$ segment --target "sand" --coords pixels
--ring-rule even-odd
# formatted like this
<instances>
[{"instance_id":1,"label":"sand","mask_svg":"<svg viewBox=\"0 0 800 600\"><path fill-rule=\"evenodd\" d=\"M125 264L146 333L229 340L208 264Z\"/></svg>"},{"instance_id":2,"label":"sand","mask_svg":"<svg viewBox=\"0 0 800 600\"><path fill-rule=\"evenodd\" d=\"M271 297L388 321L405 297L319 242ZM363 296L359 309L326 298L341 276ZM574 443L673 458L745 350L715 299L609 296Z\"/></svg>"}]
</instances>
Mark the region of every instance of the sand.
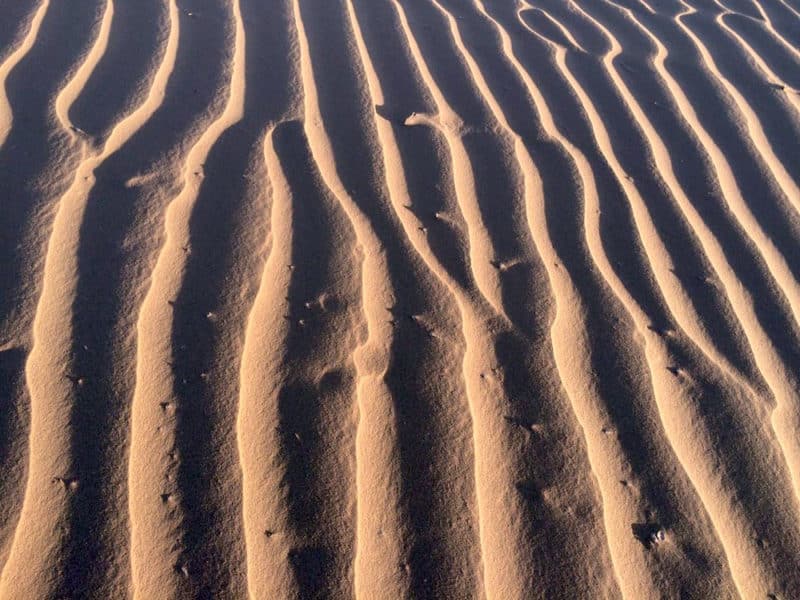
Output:
<instances>
[{"instance_id":1,"label":"sand","mask_svg":"<svg viewBox=\"0 0 800 600\"><path fill-rule=\"evenodd\" d=\"M0 7L0 598L444 598L800 598L800 1L782 0L7 0Z\"/></svg>"}]
</instances>

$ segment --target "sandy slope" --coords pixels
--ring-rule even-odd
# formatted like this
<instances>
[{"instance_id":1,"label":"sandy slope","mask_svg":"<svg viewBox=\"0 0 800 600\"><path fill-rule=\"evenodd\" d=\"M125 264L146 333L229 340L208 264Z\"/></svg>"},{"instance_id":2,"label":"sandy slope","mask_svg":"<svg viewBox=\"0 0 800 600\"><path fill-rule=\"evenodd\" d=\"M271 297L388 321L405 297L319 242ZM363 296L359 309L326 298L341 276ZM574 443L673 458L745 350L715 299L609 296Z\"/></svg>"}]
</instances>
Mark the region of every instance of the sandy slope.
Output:
<instances>
[{"instance_id":1,"label":"sandy slope","mask_svg":"<svg viewBox=\"0 0 800 600\"><path fill-rule=\"evenodd\" d=\"M800 2L791 0L0 0L0 598L799 598L800 580Z\"/></svg>"}]
</instances>

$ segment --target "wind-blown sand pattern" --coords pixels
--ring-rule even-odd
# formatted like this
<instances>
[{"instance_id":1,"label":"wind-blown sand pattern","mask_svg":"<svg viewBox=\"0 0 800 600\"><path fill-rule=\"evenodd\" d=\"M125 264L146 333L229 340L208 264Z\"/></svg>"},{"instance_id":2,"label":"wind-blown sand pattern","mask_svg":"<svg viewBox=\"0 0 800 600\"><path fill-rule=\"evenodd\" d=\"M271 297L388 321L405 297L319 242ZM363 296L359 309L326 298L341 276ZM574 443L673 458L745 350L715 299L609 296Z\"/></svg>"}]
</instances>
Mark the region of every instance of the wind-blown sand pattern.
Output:
<instances>
[{"instance_id":1,"label":"wind-blown sand pattern","mask_svg":"<svg viewBox=\"0 0 800 600\"><path fill-rule=\"evenodd\" d=\"M0 511L0 598L800 598L800 2L791 0L25 0L0 2Z\"/></svg>"}]
</instances>

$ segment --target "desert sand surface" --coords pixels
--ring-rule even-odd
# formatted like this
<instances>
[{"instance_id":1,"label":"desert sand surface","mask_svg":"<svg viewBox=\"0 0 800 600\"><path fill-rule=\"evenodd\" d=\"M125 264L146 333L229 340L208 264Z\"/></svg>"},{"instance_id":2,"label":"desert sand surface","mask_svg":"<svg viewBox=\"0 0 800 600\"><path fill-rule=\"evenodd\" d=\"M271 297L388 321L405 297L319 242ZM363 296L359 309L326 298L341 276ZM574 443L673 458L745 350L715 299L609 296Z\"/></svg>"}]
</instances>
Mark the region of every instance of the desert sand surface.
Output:
<instances>
[{"instance_id":1,"label":"desert sand surface","mask_svg":"<svg viewBox=\"0 0 800 600\"><path fill-rule=\"evenodd\" d=\"M0 0L0 599L267 599L800 598L800 0Z\"/></svg>"}]
</instances>

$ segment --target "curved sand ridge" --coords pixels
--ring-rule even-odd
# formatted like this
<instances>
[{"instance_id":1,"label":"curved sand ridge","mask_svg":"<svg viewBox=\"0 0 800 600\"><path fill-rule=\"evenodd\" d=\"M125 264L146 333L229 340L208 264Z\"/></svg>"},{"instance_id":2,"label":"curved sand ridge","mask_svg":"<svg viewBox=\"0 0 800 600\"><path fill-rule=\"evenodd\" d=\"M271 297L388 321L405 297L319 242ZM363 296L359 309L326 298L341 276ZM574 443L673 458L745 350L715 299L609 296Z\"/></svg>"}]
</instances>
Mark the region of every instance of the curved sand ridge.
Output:
<instances>
[{"instance_id":1,"label":"curved sand ridge","mask_svg":"<svg viewBox=\"0 0 800 600\"><path fill-rule=\"evenodd\" d=\"M800 173L800 11L791 0L529 0L507 3L490 0L279 0L93 0L76 8L47 0L0 8L0 178L5 208L0 227L0 464L0 597L271 598L800 597Z\"/></svg>"}]
</instances>

